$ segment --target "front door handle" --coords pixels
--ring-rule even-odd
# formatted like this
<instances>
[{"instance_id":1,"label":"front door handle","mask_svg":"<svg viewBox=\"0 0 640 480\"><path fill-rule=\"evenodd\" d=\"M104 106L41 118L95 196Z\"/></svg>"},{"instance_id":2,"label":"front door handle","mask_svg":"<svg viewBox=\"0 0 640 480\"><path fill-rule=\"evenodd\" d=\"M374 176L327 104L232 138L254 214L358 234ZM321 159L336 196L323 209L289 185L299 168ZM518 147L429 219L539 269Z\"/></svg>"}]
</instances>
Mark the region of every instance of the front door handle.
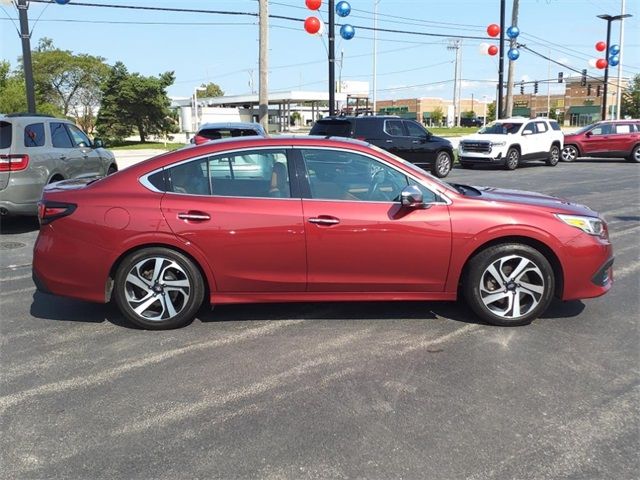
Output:
<instances>
[{"instance_id":1,"label":"front door handle","mask_svg":"<svg viewBox=\"0 0 640 480\"><path fill-rule=\"evenodd\" d=\"M340 220L337 218L329 216L322 216L318 217L313 217L308 219L309 223L311 223L319 225L325 225L329 226L339 224Z\"/></svg>"},{"instance_id":2,"label":"front door handle","mask_svg":"<svg viewBox=\"0 0 640 480\"><path fill-rule=\"evenodd\" d=\"M190 211L186 212L181 212L177 215L179 219L184 220L192 221L201 222L207 221L211 219L210 215L204 212L198 211Z\"/></svg>"}]
</instances>

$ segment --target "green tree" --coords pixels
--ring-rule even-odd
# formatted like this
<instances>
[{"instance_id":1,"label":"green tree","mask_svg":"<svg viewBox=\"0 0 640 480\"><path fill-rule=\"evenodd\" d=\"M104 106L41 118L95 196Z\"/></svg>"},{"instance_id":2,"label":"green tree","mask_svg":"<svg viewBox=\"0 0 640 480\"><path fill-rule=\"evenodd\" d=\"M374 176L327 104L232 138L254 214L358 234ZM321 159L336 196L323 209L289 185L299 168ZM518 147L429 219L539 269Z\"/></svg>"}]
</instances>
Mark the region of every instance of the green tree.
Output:
<instances>
[{"instance_id":1,"label":"green tree","mask_svg":"<svg viewBox=\"0 0 640 480\"><path fill-rule=\"evenodd\" d=\"M467 111L462 113L462 118L470 118L468 119L474 118L476 117L476 113L473 111Z\"/></svg>"},{"instance_id":2,"label":"green tree","mask_svg":"<svg viewBox=\"0 0 640 480\"><path fill-rule=\"evenodd\" d=\"M486 123L488 123L495 120L496 118L496 106L495 102L494 102L487 105L487 114Z\"/></svg>"},{"instance_id":3,"label":"green tree","mask_svg":"<svg viewBox=\"0 0 640 480\"><path fill-rule=\"evenodd\" d=\"M117 62L112 68L103 86L102 93L102 105L98 115L96 126L99 136L119 140L127 136L136 129L142 143L146 142L149 135L162 135L176 130L169 107L170 101L165 90L174 83L174 72L166 72L156 77L152 76L146 77L136 73L130 74L124 64Z\"/></svg>"},{"instance_id":4,"label":"green tree","mask_svg":"<svg viewBox=\"0 0 640 480\"><path fill-rule=\"evenodd\" d=\"M11 71L11 67L8 61L0 61L0 113L18 113L27 111L26 90L22 70ZM57 116L61 116L61 111L56 106L44 101L41 96L36 95L36 110L40 113Z\"/></svg>"},{"instance_id":5,"label":"green tree","mask_svg":"<svg viewBox=\"0 0 640 480\"><path fill-rule=\"evenodd\" d=\"M637 74L632 80L628 86L623 92L622 97L621 114L621 118L628 116L632 118L640 118L640 74Z\"/></svg>"},{"instance_id":6,"label":"green tree","mask_svg":"<svg viewBox=\"0 0 640 480\"><path fill-rule=\"evenodd\" d=\"M109 72L109 68L104 58L83 54L75 54L71 51L55 48L51 39L44 38L39 41L38 46L32 55L34 79L37 94L43 102L55 105L66 116L73 117L79 125L89 132L93 130L96 112L100 103L100 87Z\"/></svg>"},{"instance_id":7,"label":"green tree","mask_svg":"<svg viewBox=\"0 0 640 480\"><path fill-rule=\"evenodd\" d=\"M200 87L206 89L197 95L200 97L217 97L224 96L224 92L218 84L211 82L206 84L202 84Z\"/></svg>"},{"instance_id":8,"label":"green tree","mask_svg":"<svg viewBox=\"0 0 640 480\"><path fill-rule=\"evenodd\" d=\"M434 108L434 109L431 113L431 119L433 123L433 125L441 125L444 116L444 112L442 108L442 107L439 106Z\"/></svg>"}]
</instances>

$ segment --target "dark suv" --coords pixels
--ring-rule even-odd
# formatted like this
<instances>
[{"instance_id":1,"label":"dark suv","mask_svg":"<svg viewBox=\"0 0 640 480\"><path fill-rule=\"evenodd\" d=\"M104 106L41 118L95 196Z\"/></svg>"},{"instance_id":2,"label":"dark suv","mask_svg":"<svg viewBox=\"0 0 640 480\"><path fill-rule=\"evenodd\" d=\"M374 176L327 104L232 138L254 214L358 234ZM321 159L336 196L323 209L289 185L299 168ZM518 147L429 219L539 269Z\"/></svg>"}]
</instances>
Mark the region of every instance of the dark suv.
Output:
<instances>
[{"instance_id":1,"label":"dark suv","mask_svg":"<svg viewBox=\"0 0 640 480\"><path fill-rule=\"evenodd\" d=\"M436 176L441 178L447 176L451 170L453 163L453 145L447 140L433 135L417 122L393 116L370 116L346 117L329 117L317 121L311 130L310 135L347 137L354 138L368 142L423 168L428 169Z\"/></svg>"}]
</instances>

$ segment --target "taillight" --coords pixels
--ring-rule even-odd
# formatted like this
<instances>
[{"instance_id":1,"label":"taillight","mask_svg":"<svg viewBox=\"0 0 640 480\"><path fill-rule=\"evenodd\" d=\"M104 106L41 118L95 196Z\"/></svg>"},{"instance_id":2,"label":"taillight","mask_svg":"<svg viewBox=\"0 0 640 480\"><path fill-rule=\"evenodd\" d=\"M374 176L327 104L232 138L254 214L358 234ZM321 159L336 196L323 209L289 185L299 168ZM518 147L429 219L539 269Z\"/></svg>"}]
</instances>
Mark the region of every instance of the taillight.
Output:
<instances>
[{"instance_id":1,"label":"taillight","mask_svg":"<svg viewBox=\"0 0 640 480\"><path fill-rule=\"evenodd\" d=\"M0 154L0 172L9 172L25 170L28 166L29 162L29 155L9 154Z\"/></svg>"},{"instance_id":2,"label":"taillight","mask_svg":"<svg viewBox=\"0 0 640 480\"><path fill-rule=\"evenodd\" d=\"M38 204L38 218L41 225L45 225L52 222L52 221L72 214L78 206L74 204L58 202L44 201L40 201Z\"/></svg>"}]
</instances>

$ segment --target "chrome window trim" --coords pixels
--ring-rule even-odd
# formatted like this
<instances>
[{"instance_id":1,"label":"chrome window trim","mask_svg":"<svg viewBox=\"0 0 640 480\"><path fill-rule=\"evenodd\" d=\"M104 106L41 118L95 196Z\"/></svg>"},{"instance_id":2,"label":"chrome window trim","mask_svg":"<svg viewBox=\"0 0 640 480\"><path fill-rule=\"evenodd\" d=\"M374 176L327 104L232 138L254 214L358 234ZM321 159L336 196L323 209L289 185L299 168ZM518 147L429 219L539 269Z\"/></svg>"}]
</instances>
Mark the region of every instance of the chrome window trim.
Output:
<instances>
[{"instance_id":1,"label":"chrome window trim","mask_svg":"<svg viewBox=\"0 0 640 480\"><path fill-rule=\"evenodd\" d=\"M438 197L442 198L443 201L425 203L425 205L450 205L453 203L446 193L433 188L422 181L411 173L393 165L371 154L355 150L348 149L335 146L290 146L266 146L253 148L250 150L287 150L300 149L331 150L345 152L356 153L382 163L388 167L393 169L406 176L422 186ZM161 167L147 173L139 178L139 182L146 188L153 192L171 195L186 195L199 197L232 198L241 198L271 200L302 200L302 197L292 197L288 198L268 197L232 196L191 194L163 191L158 189L149 182L148 178L153 175L161 171L166 169L166 167ZM205 159L220 154L232 154L238 152L246 151L246 148L237 148L237 149L207 154L187 159L170 165L173 167L186 163ZM328 201L335 201L355 203L373 203L396 204L401 202L384 202L361 200L305 199L303 200Z\"/></svg>"}]
</instances>

